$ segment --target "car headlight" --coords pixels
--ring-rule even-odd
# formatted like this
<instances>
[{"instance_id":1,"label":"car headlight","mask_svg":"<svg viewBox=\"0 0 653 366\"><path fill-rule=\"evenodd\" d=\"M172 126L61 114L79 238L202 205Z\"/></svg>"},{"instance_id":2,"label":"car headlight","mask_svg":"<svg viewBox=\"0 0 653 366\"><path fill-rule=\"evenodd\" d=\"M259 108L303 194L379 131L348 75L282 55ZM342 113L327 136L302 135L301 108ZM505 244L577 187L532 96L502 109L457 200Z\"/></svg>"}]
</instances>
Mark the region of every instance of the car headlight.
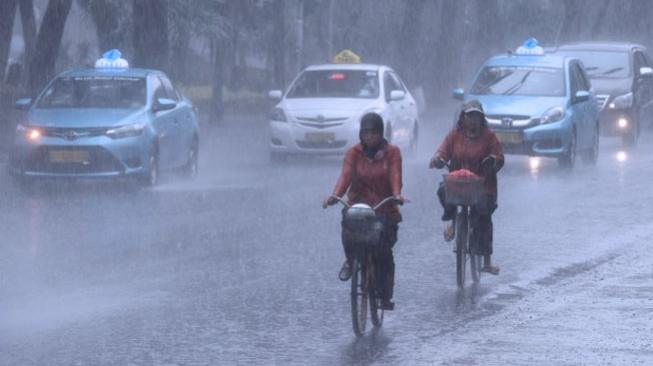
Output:
<instances>
[{"instance_id":1,"label":"car headlight","mask_svg":"<svg viewBox=\"0 0 653 366\"><path fill-rule=\"evenodd\" d=\"M624 109L632 107L634 99L633 94L632 92L616 97L615 97L611 103L609 104L609 108L612 109Z\"/></svg>"},{"instance_id":2,"label":"car headlight","mask_svg":"<svg viewBox=\"0 0 653 366\"><path fill-rule=\"evenodd\" d=\"M540 123L543 124L557 122L561 120L565 117L565 109L562 107L553 107L544 112L540 119Z\"/></svg>"},{"instance_id":3,"label":"car headlight","mask_svg":"<svg viewBox=\"0 0 653 366\"><path fill-rule=\"evenodd\" d=\"M135 123L137 124L128 125L110 129L106 131L106 135L111 138L116 139L138 136L142 134L146 126L145 124L141 123Z\"/></svg>"},{"instance_id":4,"label":"car headlight","mask_svg":"<svg viewBox=\"0 0 653 366\"><path fill-rule=\"evenodd\" d=\"M20 136L24 136L27 140L31 141L35 141L39 139L42 135L42 134L41 130L36 128L30 127L20 124L19 123L16 127L16 134Z\"/></svg>"},{"instance_id":5,"label":"car headlight","mask_svg":"<svg viewBox=\"0 0 653 366\"><path fill-rule=\"evenodd\" d=\"M275 108L271 111L270 116L270 120L274 121L283 122L288 122L286 115L283 110L284 109L279 108Z\"/></svg>"}]
</instances>

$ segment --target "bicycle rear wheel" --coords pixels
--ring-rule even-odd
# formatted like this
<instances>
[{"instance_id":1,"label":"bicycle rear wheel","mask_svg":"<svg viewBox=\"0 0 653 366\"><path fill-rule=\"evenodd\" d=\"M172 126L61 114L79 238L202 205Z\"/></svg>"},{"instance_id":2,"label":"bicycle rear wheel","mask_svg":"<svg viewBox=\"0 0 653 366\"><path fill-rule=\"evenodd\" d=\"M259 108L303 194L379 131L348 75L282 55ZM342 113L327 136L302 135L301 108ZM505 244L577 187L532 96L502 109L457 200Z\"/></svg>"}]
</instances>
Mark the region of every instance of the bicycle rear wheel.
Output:
<instances>
[{"instance_id":1,"label":"bicycle rear wheel","mask_svg":"<svg viewBox=\"0 0 653 366\"><path fill-rule=\"evenodd\" d=\"M380 302L381 300L379 296L377 296L377 291L376 287L377 281L377 273L375 264L375 260L374 256L370 254L368 257L367 274L367 287L369 295L370 311L371 318L372 322L375 327L381 327L383 322L384 315L384 311L381 306Z\"/></svg>"},{"instance_id":2,"label":"bicycle rear wheel","mask_svg":"<svg viewBox=\"0 0 653 366\"><path fill-rule=\"evenodd\" d=\"M468 250L468 219L466 209L457 214L456 221L456 276L458 288L463 290L465 282L465 277L466 265Z\"/></svg>"},{"instance_id":3,"label":"bicycle rear wheel","mask_svg":"<svg viewBox=\"0 0 653 366\"><path fill-rule=\"evenodd\" d=\"M363 335L365 332L367 317L367 310L368 294L365 284L367 276L366 270L357 257L352 262L351 293L351 301L352 323L355 335L359 337Z\"/></svg>"},{"instance_id":4,"label":"bicycle rear wheel","mask_svg":"<svg viewBox=\"0 0 653 366\"><path fill-rule=\"evenodd\" d=\"M472 250L470 254L470 268L472 276L474 283L479 283L481 278L482 259L480 255L475 254L473 250Z\"/></svg>"}]
</instances>

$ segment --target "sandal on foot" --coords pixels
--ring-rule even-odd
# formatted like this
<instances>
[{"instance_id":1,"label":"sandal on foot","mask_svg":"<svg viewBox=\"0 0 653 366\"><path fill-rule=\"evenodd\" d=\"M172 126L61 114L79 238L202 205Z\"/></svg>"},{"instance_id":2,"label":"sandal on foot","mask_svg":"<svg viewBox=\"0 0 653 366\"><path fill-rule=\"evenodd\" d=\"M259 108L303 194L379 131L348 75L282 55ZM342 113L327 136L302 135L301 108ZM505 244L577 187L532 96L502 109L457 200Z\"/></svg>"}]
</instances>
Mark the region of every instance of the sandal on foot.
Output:
<instances>
[{"instance_id":1,"label":"sandal on foot","mask_svg":"<svg viewBox=\"0 0 653 366\"><path fill-rule=\"evenodd\" d=\"M485 266L480 270L483 272L485 272L494 275L498 275L500 271L500 268L497 266Z\"/></svg>"}]
</instances>

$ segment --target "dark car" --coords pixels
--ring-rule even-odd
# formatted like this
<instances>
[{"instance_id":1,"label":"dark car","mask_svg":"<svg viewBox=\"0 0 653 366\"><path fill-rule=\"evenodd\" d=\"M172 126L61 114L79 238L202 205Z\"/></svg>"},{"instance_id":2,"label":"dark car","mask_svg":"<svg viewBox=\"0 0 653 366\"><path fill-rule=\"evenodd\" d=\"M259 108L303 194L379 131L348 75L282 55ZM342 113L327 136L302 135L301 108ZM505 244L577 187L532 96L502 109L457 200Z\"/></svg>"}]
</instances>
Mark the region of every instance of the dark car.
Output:
<instances>
[{"instance_id":1,"label":"dark car","mask_svg":"<svg viewBox=\"0 0 653 366\"><path fill-rule=\"evenodd\" d=\"M640 45L625 43L579 43L560 46L556 52L576 57L582 61L592 84L600 111L600 124L602 135L607 136L621 136L625 145L632 146L636 144L643 124L652 120L648 117L653 111L653 70L651 60L647 53L646 48Z\"/></svg>"}]
</instances>

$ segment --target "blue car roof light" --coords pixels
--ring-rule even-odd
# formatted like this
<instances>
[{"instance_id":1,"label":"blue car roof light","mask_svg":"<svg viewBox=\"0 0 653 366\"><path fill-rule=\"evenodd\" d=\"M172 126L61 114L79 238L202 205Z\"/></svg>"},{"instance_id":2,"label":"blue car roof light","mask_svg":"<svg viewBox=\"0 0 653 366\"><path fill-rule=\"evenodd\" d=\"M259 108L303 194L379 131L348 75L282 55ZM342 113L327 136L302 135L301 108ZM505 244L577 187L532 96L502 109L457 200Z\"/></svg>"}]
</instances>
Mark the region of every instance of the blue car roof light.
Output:
<instances>
[{"instance_id":1,"label":"blue car roof light","mask_svg":"<svg viewBox=\"0 0 653 366\"><path fill-rule=\"evenodd\" d=\"M544 49L540 46L538 41L534 38L529 38L519 47L517 49L515 53L518 55L522 55L539 56L544 55Z\"/></svg>"},{"instance_id":2,"label":"blue car roof light","mask_svg":"<svg viewBox=\"0 0 653 366\"><path fill-rule=\"evenodd\" d=\"M116 49L112 49L104 53L102 57L96 61L95 66L96 69L125 69L129 68L129 64L125 59L121 58L122 55L120 51Z\"/></svg>"}]
</instances>

